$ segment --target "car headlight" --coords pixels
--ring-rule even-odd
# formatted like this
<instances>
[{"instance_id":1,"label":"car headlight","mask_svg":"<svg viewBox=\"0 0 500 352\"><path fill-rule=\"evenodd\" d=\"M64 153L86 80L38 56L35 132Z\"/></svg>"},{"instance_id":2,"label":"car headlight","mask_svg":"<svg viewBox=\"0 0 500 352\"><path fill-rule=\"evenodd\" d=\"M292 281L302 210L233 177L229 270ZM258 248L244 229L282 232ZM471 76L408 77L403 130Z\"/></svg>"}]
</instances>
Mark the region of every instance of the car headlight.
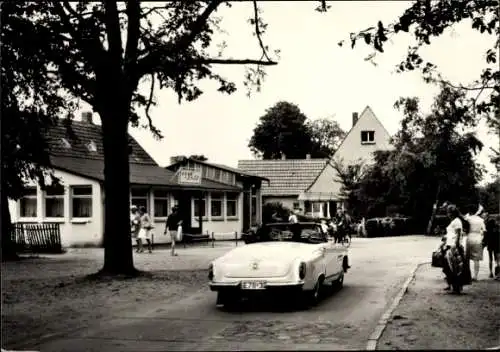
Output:
<instances>
[{"instance_id":1,"label":"car headlight","mask_svg":"<svg viewBox=\"0 0 500 352\"><path fill-rule=\"evenodd\" d=\"M209 266L208 274L208 278L211 282L213 280L214 276L213 268L213 264L211 263Z\"/></svg>"},{"instance_id":2,"label":"car headlight","mask_svg":"<svg viewBox=\"0 0 500 352\"><path fill-rule=\"evenodd\" d=\"M299 266L299 277L302 281L305 278L306 274L306 264L305 262L301 262Z\"/></svg>"}]
</instances>

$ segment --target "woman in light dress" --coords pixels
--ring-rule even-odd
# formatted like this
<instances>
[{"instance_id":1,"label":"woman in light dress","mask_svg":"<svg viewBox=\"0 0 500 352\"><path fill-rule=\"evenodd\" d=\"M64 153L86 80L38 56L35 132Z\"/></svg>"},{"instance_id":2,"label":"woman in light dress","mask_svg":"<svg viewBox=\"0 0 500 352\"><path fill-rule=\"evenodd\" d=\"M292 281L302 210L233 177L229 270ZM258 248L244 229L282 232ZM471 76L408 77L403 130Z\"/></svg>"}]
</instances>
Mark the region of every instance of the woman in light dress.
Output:
<instances>
[{"instance_id":1,"label":"woman in light dress","mask_svg":"<svg viewBox=\"0 0 500 352\"><path fill-rule=\"evenodd\" d=\"M138 239L138 235L140 228L140 217L138 208L134 205L132 205L130 209L130 216L131 236L136 240L137 246L137 251L139 251L139 242L142 242L142 240Z\"/></svg>"},{"instance_id":2,"label":"woman in light dress","mask_svg":"<svg viewBox=\"0 0 500 352\"><path fill-rule=\"evenodd\" d=\"M140 253L144 252L142 241L146 241L147 243L149 253L152 253L151 231L153 228L151 219L144 206L139 206L140 222L140 228L138 236L138 252Z\"/></svg>"},{"instance_id":3,"label":"woman in light dress","mask_svg":"<svg viewBox=\"0 0 500 352\"><path fill-rule=\"evenodd\" d=\"M469 209L469 213L464 217L469 224L470 228L468 233L466 236L466 255L467 259L473 261L474 265L474 274L472 278L473 281L477 281L480 267L480 263L483 259L483 240L484 232L486 231L485 222L479 215L482 211L482 207L480 206L478 211L474 213L477 207L472 207Z\"/></svg>"},{"instance_id":4,"label":"woman in light dress","mask_svg":"<svg viewBox=\"0 0 500 352\"><path fill-rule=\"evenodd\" d=\"M463 224L463 217L456 206L452 204L446 204L447 215L452 220L446 229L445 242L445 253L443 267L443 271L446 275L446 279L448 284L445 290L450 290L456 274L451 268L457 265L462 268L459 280L462 286L470 284L470 269L464 253Z\"/></svg>"}]
</instances>

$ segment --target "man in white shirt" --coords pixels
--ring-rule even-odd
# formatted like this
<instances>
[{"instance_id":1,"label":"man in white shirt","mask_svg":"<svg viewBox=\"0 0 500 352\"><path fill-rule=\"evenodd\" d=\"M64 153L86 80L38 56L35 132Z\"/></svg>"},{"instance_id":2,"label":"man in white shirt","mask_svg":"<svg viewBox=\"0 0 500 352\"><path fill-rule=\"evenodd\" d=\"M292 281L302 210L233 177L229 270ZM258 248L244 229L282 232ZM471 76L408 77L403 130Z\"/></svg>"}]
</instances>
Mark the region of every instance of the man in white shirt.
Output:
<instances>
[{"instance_id":1,"label":"man in white shirt","mask_svg":"<svg viewBox=\"0 0 500 352\"><path fill-rule=\"evenodd\" d=\"M298 223L298 219L296 214L295 211L291 211L288 221L293 224L294 224Z\"/></svg>"}]
</instances>

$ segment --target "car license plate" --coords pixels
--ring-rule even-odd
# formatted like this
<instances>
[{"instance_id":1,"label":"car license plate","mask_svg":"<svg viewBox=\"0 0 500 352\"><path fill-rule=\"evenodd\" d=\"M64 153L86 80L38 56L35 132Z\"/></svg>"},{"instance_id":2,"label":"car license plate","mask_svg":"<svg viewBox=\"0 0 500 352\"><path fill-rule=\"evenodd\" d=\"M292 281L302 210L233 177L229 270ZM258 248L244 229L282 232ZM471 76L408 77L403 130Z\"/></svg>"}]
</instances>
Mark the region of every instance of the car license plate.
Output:
<instances>
[{"instance_id":1,"label":"car license plate","mask_svg":"<svg viewBox=\"0 0 500 352\"><path fill-rule=\"evenodd\" d=\"M241 287L242 289L251 290L261 290L265 289L265 282L261 281L245 281L241 283Z\"/></svg>"}]
</instances>

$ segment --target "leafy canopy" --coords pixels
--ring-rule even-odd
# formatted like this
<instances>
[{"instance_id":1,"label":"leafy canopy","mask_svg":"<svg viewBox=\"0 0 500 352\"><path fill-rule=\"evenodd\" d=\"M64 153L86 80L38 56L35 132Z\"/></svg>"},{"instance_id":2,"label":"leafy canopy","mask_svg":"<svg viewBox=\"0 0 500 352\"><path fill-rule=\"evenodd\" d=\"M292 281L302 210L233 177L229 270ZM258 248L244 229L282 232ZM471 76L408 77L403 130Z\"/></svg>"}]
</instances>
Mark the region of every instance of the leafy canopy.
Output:
<instances>
[{"instance_id":1,"label":"leafy canopy","mask_svg":"<svg viewBox=\"0 0 500 352\"><path fill-rule=\"evenodd\" d=\"M490 127L500 134L500 71L498 63L498 54L500 46L500 33L499 8L500 4L498 0L465 0L461 1L439 0L435 1L427 0L413 1L411 6L396 20L389 24L383 24L380 20L377 25L355 33L351 33L351 46L353 47L360 41L372 47L374 51L367 59L373 62L376 55L384 52L388 42L391 38L403 32L413 33L417 45L409 47L406 56L396 67L398 72L420 70L425 81L429 83L444 84L467 92L468 106L475 113L468 116L473 119L480 116L485 117ZM455 83L440 74L437 66L420 55L421 49L426 46L432 45L432 40L444 34L449 29L461 22L470 23L471 27L487 37L491 44L485 53L474 53L484 57L484 67L479 77L471 84L464 85L460 83ZM338 44L343 45L343 40Z\"/></svg>"},{"instance_id":2,"label":"leafy canopy","mask_svg":"<svg viewBox=\"0 0 500 352\"><path fill-rule=\"evenodd\" d=\"M336 121L323 119L310 122L297 105L287 102L282 101L277 103L266 111L264 115L260 117L260 123L254 128L254 132L249 142L249 146L253 153L265 159L279 159L284 155L288 159L304 159L308 154L313 158L324 158L331 157L345 134Z\"/></svg>"},{"instance_id":3,"label":"leafy canopy","mask_svg":"<svg viewBox=\"0 0 500 352\"><path fill-rule=\"evenodd\" d=\"M422 115L417 98L402 98L396 102L395 107L401 110L404 116L402 120L400 129L393 139L394 150L375 152L375 163L366 169L358 183L347 185L354 190L354 201L359 203L365 214L372 216L385 216L388 206L395 205L397 211L404 214L424 218L431 214L432 205L438 199L446 199L461 204L473 203L476 196L476 186L482 175L482 169L474 162L474 155L482 148L482 144L469 129L474 127L474 120L468 107L464 91L443 85L440 94L436 97L430 114Z\"/></svg>"}]
</instances>

